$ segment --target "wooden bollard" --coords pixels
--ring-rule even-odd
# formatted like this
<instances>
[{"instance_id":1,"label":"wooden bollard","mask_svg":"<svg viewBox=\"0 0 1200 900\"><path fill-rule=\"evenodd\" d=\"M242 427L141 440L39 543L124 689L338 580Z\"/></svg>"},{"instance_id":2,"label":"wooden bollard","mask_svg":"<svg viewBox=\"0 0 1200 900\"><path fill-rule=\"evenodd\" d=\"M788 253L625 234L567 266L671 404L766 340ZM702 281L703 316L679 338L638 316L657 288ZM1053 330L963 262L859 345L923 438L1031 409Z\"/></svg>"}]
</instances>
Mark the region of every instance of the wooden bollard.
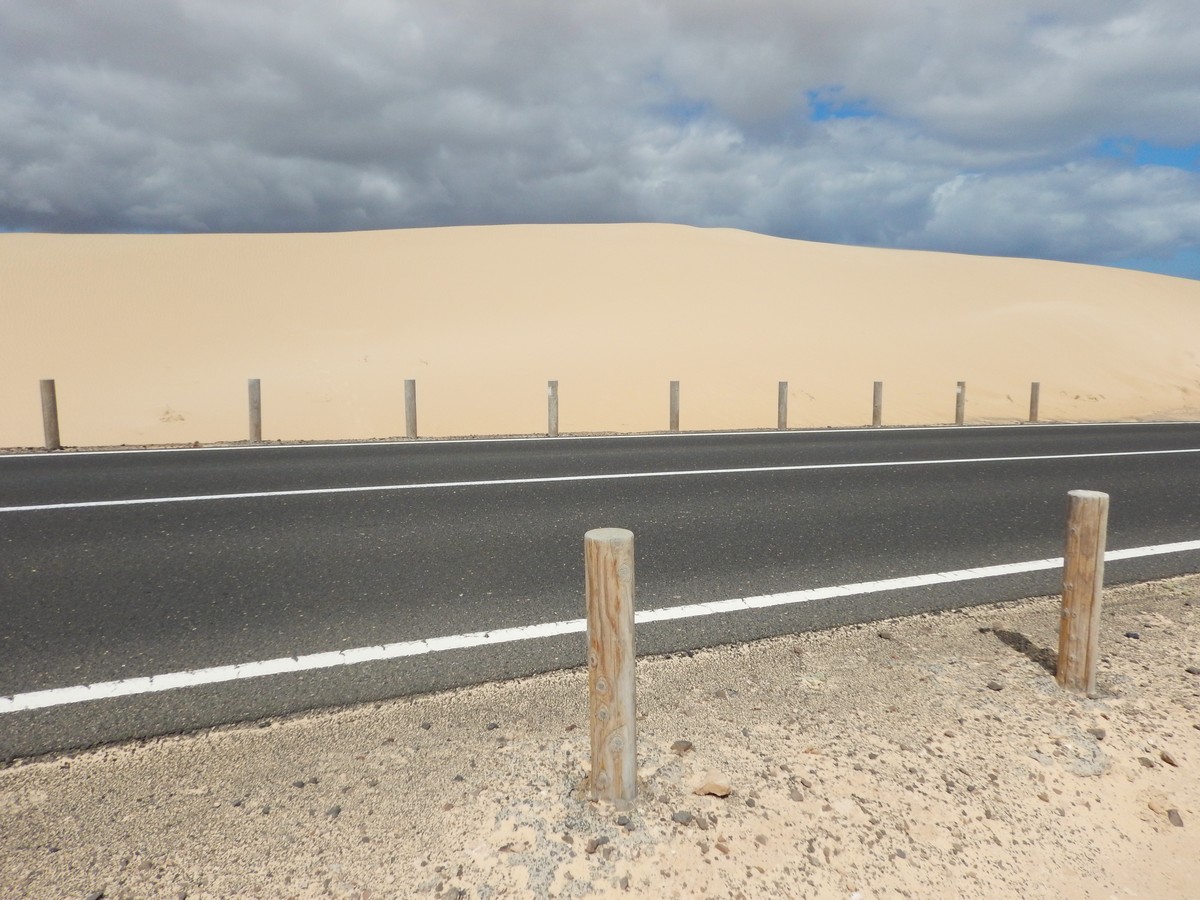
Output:
<instances>
[{"instance_id":1,"label":"wooden bollard","mask_svg":"<svg viewBox=\"0 0 1200 900\"><path fill-rule=\"evenodd\" d=\"M589 793L591 800L611 803L618 809L631 809L637 792L634 626L634 537L631 531L615 528L588 530L584 539L587 618L591 765Z\"/></svg>"},{"instance_id":2,"label":"wooden bollard","mask_svg":"<svg viewBox=\"0 0 1200 900\"><path fill-rule=\"evenodd\" d=\"M1104 559L1109 503L1109 496L1103 492L1076 490L1069 492L1063 578L1063 588L1056 676L1059 685L1066 689L1090 694L1095 692L1099 637L1099 629L1104 572Z\"/></svg>"},{"instance_id":3,"label":"wooden bollard","mask_svg":"<svg viewBox=\"0 0 1200 900\"><path fill-rule=\"evenodd\" d=\"M1037 423L1039 418L1040 382L1032 382L1030 394L1029 423Z\"/></svg>"},{"instance_id":4,"label":"wooden bollard","mask_svg":"<svg viewBox=\"0 0 1200 900\"><path fill-rule=\"evenodd\" d=\"M670 381L670 400L669 423L670 431L675 432L679 431L680 382L676 380Z\"/></svg>"},{"instance_id":5,"label":"wooden bollard","mask_svg":"<svg viewBox=\"0 0 1200 900\"><path fill-rule=\"evenodd\" d=\"M40 387L45 449L50 450L57 450L61 448L55 379L41 379Z\"/></svg>"},{"instance_id":6,"label":"wooden bollard","mask_svg":"<svg viewBox=\"0 0 1200 900\"><path fill-rule=\"evenodd\" d=\"M873 384L872 421L872 427L880 427L882 423L883 382L876 380Z\"/></svg>"},{"instance_id":7,"label":"wooden bollard","mask_svg":"<svg viewBox=\"0 0 1200 900\"><path fill-rule=\"evenodd\" d=\"M781 380L778 384L778 409L777 428L780 430L786 430L788 426L788 382Z\"/></svg>"},{"instance_id":8,"label":"wooden bollard","mask_svg":"<svg viewBox=\"0 0 1200 900\"><path fill-rule=\"evenodd\" d=\"M548 383L548 435L552 437L558 436L559 430L559 413L558 380L550 380Z\"/></svg>"},{"instance_id":9,"label":"wooden bollard","mask_svg":"<svg viewBox=\"0 0 1200 900\"><path fill-rule=\"evenodd\" d=\"M407 379L405 382L405 403L406 435L408 439L417 439L417 433L416 383L414 379Z\"/></svg>"},{"instance_id":10,"label":"wooden bollard","mask_svg":"<svg viewBox=\"0 0 1200 900\"><path fill-rule=\"evenodd\" d=\"M966 382L960 380L957 384L956 397L956 401L955 424L960 426L964 424L965 418L966 386Z\"/></svg>"},{"instance_id":11,"label":"wooden bollard","mask_svg":"<svg viewBox=\"0 0 1200 900\"><path fill-rule=\"evenodd\" d=\"M262 415L261 392L261 379L251 377L248 381L249 425L249 442L259 444L262 440Z\"/></svg>"}]
</instances>

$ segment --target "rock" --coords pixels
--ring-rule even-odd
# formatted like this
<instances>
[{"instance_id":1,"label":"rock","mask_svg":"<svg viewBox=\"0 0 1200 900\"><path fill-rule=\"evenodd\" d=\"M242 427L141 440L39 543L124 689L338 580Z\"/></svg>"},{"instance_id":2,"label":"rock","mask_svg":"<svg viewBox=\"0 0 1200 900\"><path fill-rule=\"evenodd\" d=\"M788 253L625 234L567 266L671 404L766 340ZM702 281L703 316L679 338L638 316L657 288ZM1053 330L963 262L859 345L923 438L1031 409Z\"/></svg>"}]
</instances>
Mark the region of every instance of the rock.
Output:
<instances>
[{"instance_id":1,"label":"rock","mask_svg":"<svg viewBox=\"0 0 1200 900\"><path fill-rule=\"evenodd\" d=\"M802 786L811 791L813 787L812 782L802 776L799 780Z\"/></svg>"},{"instance_id":2,"label":"rock","mask_svg":"<svg viewBox=\"0 0 1200 900\"><path fill-rule=\"evenodd\" d=\"M600 847L609 842L609 838L605 836L599 836L589 839L585 849L588 854L595 854Z\"/></svg>"},{"instance_id":3,"label":"rock","mask_svg":"<svg viewBox=\"0 0 1200 900\"><path fill-rule=\"evenodd\" d=\"M996 680L991 680L987 682L987 688L993 691L1001 691L1004 687L1003 683Z\"/></svg>"},{"instance_id":4,"label":"rock","mask_svg":"<svg viewBox=\"0 0 1200 900\"><path fill-rule=\"evenodd\" d=\"M623 814L616 817L616 824L621 827L624 827L630 824L631 821L629 816Z\"/></svg>"},{"instance_id":5,"label":"rock","mask_svg":"<svg viewBox=\"0 0 1200 900\"><path fill-rule=\"evenodd\" d=\"M681 756L692 750L694 746L692 742L685 740L676 740L671 746L671 751Z\"/></svg>"},{"instance_id":6,"label":"rock","mask_svg":"<svg viewBox=\"0 0 1200 900\"><path fill-rule=\"evenodd\" d=\"M86 896L86 900L102 900L105 895L103 890L99 890L91 893Z\"/></svg>"},{"instance_id":7,"label":"rock","mask_svg":"<svg viewBox=\"0 0 1200 900\"><path fill-rule=\"evenodd\" d=\"M620 889L624 891L628 891L629 887L629 876L622 876L618 881Z\"/></svg>"},{"instance_id":8,"label":"rock","mask_svg":"<svg viewBox=\"0 0 1200 900\"><path fill-rule=\"evenodd\" d=\"M796 802L801 802L804 798L803 794L799 790L792 788L789 793L790 799Z\"/></svg>"},{"instance_id":9,"label":"rock","mask_svg":"<svg viewBox=\"0 0 1200 900\"><path fill-rule=\"evenodd\" d=\"M1156 768L1156 764L1151 760L1145 757L1138 757L1138 762L1144 767L1150 769Z\"/></svg>"},{"instance_id":10,"label":"rock","mask_svg":"<svg viewBox=\"0 0 1200 900\"><path fill-rule=\"evenodd\" d=\"M1105 738L1107 733L1104 728L1095 727L1087 729L1087 733L1091 734L1097 741L1103 741Z\"/></svg>"},{"instance_id":11,"label":"rock","mask_svg":"<svg viewBox=\"0 0 1200 900\"><path fill-rule=\"evenodd\" d=\"M420 727L424 730L430 730L432 727L432 723L427 721L421 723Z\"/></svg>"},{"instance_id":12,"label":"rock","mask_svg":"<svg viewBox=\"0 0 1200 900\"><path fill-rule=\"evenodd\" d=\"M1131 639L1140 639L1140 633L1135 631L1128 631L1124 633L1124 637Z\"/></svg>"},{"instance_id":13,"label":"rock","mask_svg":"<svg viewBox=\"0 0 1200 900\"><path fill-rule=\"evenodd\" d=\"M495 722L489 722L486 726L486 730L490 731L495 730L499 728L499 724Z\"/></svg>"},{"instance_id":14,"label":"rock","mask_svg":"<svg viewBox=\"0 0 1200 900\"><path fill-rule=\"evenodd\" d=\"M330 819L336 819L340 814L342 810L341 806L335 804L327 809L326 814Z\"/></svg>"},{"instance_id":15,"label":"rock","mask_svg":"<svg viewBox=\"0 0 1200 900\"><path fill-rule=\"evenodd\" d=\"M893 640L893 636L891 632L886 630L880 630L878 633L878 637L884 640Z\"/></svg>"},{"instance_id":16,"label":"rock","mask_svg":"<svg viewBox=\"0 0 1200 900\"><path fill-rule=\"evenodd\" d=\"M715 845L715 849L724 855L728 855L730 853L730 849L726 843L722 842L717 842Z\"/></svg>"},{"instance_id":17,"label":"rock","mask_svg":"<svg viewBox=\"0 0 1200 900\"><path fill-rule=\"evenodd\" d=\"M1176 758L1168 750L1160 750L1159 756L1162 761L1173 767L1178 767L1179 764Z\"/></svg>"},{"instance_id":18,"label":"rock","mask_svg":"<svg viewBox=\"0 0 1200 900\"><path fill-rule=\"evenodd\" d=\"M702 796L706 795L722 798L729 796L732 790L731 786L723 780L715 779L708 780L693 790L693 794Z\"/></svg>"},{"instance_id":19,"label":"rock","mask_svg":"<svg viewBox=\"0 0 1200 900\"><path fill-rule=\"evenodd\" d=\"M302 780L294 780L290 785L296 788L303 788L306 786L306 782Z\"/></svg>"},{"instance_id":20,"label":"rock","mask_svg":"<svg viewBox=\"0 0 1200 900\"><path fill-rule=\"evenodd\" d=\"M1195 665L1191 665L1185 668L1185 673L1195 675L1200 675L1200 666Z\"/></svg>"},{"instance_id":21,"label":"rock","mask_svg":"<svg viewBox=\"0 0 1200 900\"><path fill-rule=\"evenodd\" d=\"M755 836L755 842L763 846L767 845L768 841L767 836L760 834Z\"/></svg>"},{"instance_id":22,"label":"rock","mask_svg":"<svg viewBox=\"0 0 1200 900\"><path fill-rule=\"evenodd\" d=\"M672 821L685 826L693 823L694 817L690 811L684 810L674 812L671 817Z\"/></svg>"},{"instance_id":23,"label":"rock","mask_svg":"<svg viewBox=\"0 0 1200 900\"><path fill-rule=\"evenodd\" d=\"M1167 811L1167 817L1171 824L1176 827L1183 827L1184 824L1181 815L1177 809L1172 808Z\"/></svg>"}]
</instances>

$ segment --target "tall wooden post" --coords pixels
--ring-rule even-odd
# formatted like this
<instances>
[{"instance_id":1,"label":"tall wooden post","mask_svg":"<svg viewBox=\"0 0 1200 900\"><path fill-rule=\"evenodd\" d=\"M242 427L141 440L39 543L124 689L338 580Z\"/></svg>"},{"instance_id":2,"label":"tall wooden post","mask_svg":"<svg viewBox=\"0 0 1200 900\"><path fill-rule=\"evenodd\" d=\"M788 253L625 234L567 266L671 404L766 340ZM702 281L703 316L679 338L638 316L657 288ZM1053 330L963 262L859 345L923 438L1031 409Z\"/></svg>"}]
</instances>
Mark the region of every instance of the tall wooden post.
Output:
<instances>
[{"instance_id":1,"label":"tall wooden post","mask_svg":"<svg viewBox=\"0 0 1200 900\"><path fill-rule=\"evenodd\" d=\"M788 381L780 381L778 384L778 413L777 426L779 430L786 430L788 426Z\"/></svg>"},{"instance_id":2,"label":"tall wooden post","mask_svg":"<svg viewBox=\"0 0 1200 900\"><path fill-rule=\"evenodd\" d=\"M955 424L960 426L964 424L965 418L966 386L966 381L959 381L957 384L956 401Z\"/></svg>"},{"instance_id":3,"label":"tall wooden post","mask_svg":"<svg viewBox=\"0 0 1200 900\"><path fill-rule=\"evenodd\" d=\"M618 809L631 809L637 793L634 625L634 537L631 531L615 528L588 530L584 540L587 617L591 764L589 791L591 799L612 803Z\"/></svg>"},{"instance_id":4,"label":"tall wooden post","mask_svg":"<svg viewBox=\"0 0 1200 900\"><path fill-rule=\"evenodd\" d=\"M883 381L875 381L873 384L872 425L879 428L882 424L883 386Z\"/></svg>"},{"instance_id":5,"label":"tall wooden post","mask_svg":"<svg viewBox=\"0 0 1200 900\"><path fill-rule=\"evenodd\" d=\"M42 379L40 383L41 405L42 409L45 450L57 450L61 448L56 391L56 384L54 379Z\"/></svg>"},{"instance_id":6,"label":"tall wooden post","mask_svg":"<svg viewBox=\"0 0 1200 900\"><path fill-rule=\"evenodd\" d=\"M262 415L261 392L261 380L257 378L248 379L249 423L249 442L259 444L262 440Z\"/></svg>"},{"instance_id":7,"label":"tall wooden post","mask_svg":"<svg viewBox=\"0 0 1200 900\"><path fill-rule=\"evenodd\" d=\"M679 412L680 382L676 380L670 381L670 405L669 422L670 431L675 432L679 431Z\"/></svg>"},{"instance_id":8,"label":"tall wooden post","mask_svg":"<svg viewBox=\"0 0 1200 900\"><path fill-rule=\"evenodd\" d=\"M406 436L410 439L417 439L416 381L413 378L405 380L405 402Z\"/></svg>"},{"instance_id":9,"label":"tall wooden post","mask_svg":"<svg viewBox=\"0 0 1200 900\"><path fill-rule=\"evenodd\" d=\"M1104 559L1109 503L1109 496L1103 492L1077 490L1069 492L1063 578L1063 589L1056 677L1061 688L1093 694L1096 686L1096 666L1098 657L1099 629L1104 572Z\"/></svg>"},{"instance_id":10,"label":"tall wooden post","mask_svg":"<svg viewBox=\"0 0 1200 900\"><path fill-rule=\"evenodd\" d=\"M1039 410L1040 382L1032 382L1030 396L1029 423L1037 423L1039 418Z\"/></svg>"},{"instance_id":11,"label":"tall wooden post","mask_svg":"<svg viewBox=\"0 0 1200 900\"><path fill-rule=\"evenodd\" d=\"M559 430L559 413L558 380L550 380L548 383L548 435L552 437L558 436Z\"/></svg>"}]
</instances>

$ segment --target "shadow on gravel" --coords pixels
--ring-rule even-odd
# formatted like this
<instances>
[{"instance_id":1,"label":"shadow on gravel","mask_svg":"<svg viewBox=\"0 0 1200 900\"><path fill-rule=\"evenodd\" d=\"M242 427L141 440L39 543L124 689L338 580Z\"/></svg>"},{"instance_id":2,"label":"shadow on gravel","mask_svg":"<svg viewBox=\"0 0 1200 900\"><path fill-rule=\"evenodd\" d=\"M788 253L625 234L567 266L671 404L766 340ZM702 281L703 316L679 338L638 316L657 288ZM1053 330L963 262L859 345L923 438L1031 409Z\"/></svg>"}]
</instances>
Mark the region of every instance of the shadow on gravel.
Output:
<instances>
[{"instance_id":1,"label":"shadow on gravel","mask_svg":"<svg viewBox=\"0 0 1200 900\"><path fill-rule=\"evenodd\" d=\"M1051 674L1056 673L1057 663L1057 652L1051 649L1039 647L1022 634L998 629L991 629L997 638L1003 643L1038 664Z\"/></svg>"}]
</instances>

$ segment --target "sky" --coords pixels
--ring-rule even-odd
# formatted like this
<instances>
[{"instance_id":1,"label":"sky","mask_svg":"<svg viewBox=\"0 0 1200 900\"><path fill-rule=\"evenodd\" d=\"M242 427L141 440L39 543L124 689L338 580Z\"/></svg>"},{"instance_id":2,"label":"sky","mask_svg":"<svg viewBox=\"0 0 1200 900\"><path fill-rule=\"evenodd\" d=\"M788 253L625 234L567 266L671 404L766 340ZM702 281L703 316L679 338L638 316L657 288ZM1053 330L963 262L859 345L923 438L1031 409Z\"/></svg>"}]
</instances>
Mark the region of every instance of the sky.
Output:
<instances>
[{"instance_id":1,"label":"sky","mask_svg":"<svg viewBox=\"0 0 1200 900\"><path fill-rule=\"evenodd\" d=\"M652 221L739 228L786 238L1097 263L1200 278L1200 6L1193 0L660 0L90 0L0 0L0 231L203 232L322 231L477 224Z\"/></svg>"}]
</instances>

